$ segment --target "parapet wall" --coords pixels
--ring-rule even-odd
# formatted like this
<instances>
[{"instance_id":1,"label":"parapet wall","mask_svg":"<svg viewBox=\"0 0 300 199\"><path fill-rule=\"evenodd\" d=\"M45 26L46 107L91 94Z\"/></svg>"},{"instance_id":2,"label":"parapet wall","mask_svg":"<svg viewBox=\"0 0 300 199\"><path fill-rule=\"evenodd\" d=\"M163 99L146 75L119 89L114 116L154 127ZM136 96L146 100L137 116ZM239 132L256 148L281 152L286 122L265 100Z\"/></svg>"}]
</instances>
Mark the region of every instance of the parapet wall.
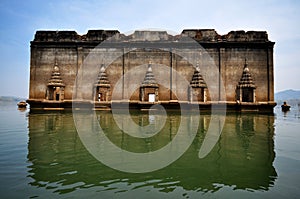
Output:
<instances>
[{"instance_id":1,"label":"parapet wall","mask_svg":"<svg viewBox=\"0 0 300 199\"><path fill-rule=\"evenodd\" d=\"M79 35L76 31L37 31L34 38L33 42L58 42L87 41L102 41L120 32L116 30L89 30L87 34L83 35Z\"/></svg>"},{"instance_id":2,"label":"parapet wall","mask_svg":"<svg viewBox=\"0 0 300 199\"><path fill-rule=\"evenodd\" d=\"M246 32L242 30L240 31L230 31L228 34L224 35L220 35L213 29L187 29L182 31L182 33L188 35L188 36L193 38L198 41L205 41L212 42L219 41L240 42L265 42L269 41L268 36L266 31L248 31Z\"/></svg>"},{"instance_id":3,"label":"parapet wall","mask_svg":"<svg viewBox=\"0 0 300 199\"><path fill-rule=\"evenodd\" d=\"M143 41L172 40L176 40L179 36L186 35L194 39L199 42L218 42L222 41L235 42L268 42L268 35L266 31L232 31L227 34L223 35L219 35L214 29L184 29L180 35L170 35L165 31L136 31L131 35L125 36L127 35L122 34L117 30L89 30L85 35L80 35L75 31L37 31L34 38L33 42L62 42L95 41L100 42L104 40L117 34L119 35L119 38L137 41Z\"/></svg>"}]
</instances>

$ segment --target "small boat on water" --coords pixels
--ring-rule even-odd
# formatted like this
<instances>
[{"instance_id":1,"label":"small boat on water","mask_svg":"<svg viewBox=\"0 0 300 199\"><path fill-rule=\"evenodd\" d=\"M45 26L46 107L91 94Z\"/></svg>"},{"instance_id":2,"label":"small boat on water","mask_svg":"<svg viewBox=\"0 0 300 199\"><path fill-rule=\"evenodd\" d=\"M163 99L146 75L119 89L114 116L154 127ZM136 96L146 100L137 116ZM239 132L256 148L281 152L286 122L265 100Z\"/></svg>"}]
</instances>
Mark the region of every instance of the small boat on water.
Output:
<instances>
[{"instance_id":1,"label":"small boat on water","mask_svg":"<svg viewBox=\"0 0 300 199\"><path fill-rule=\"evenodd\" d=\"M285 111L283 112L288 111L290 110L290 105L287 104L285 100L283 103L283 105L281 105L282 111Z\"/></svg>"},{"instance_id":2,"label":"small boat on water","mask_svg":"<svg viewBox=\"0 0 300 199\"><path fill-rule=\"evenodd\" d=\"M26 108L27 107L27 103L25 101L21 101L17 104L18 108Z\"/></svg>"}]
</instances>

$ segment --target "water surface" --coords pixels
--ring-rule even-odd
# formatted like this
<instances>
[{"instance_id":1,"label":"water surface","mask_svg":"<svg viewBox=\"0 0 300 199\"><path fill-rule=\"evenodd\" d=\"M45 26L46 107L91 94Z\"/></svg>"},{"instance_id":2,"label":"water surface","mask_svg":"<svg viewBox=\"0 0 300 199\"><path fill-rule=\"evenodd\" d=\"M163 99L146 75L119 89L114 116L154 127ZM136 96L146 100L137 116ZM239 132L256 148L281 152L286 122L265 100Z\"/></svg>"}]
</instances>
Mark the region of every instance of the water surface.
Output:
<instances>
[{"instance_id":1,"label":"water surface","mask_svg":"<svg viewBox=\"0 0 300 199\"><path fill-rule=\"evenodd\" d=\"M198 154L211 120L211 114L200 114L200 125L195 139L187 151L177 160L165 168L148 173L136 174L121 172L110 168L102 164L91 155L84 146L78 135L75 127L72 113L54 112L38 113L20 112L15 105L0 105L0 184L1 198L80 198L84 197L111 198L269 198L299 198L300 166L300 150L298 146L300 135L300 116L298 107L292 107L291 111L285 114L275 107L275 115L255 114L227 114L224 127L217 143L212 150L206 157L199 159ZM169 113L164 127L160 133L148 138L140 139L129 136L117 127L110 112L97 112L97 117L108 138L116 145L126 150L134 152L146 152L158 150L173 139L180 124L180 113ZM138 125L142 126L150 124L155 126L155 115L149 115L145 113L134 113L131 117Z\"/></svg>"}]
</instances>

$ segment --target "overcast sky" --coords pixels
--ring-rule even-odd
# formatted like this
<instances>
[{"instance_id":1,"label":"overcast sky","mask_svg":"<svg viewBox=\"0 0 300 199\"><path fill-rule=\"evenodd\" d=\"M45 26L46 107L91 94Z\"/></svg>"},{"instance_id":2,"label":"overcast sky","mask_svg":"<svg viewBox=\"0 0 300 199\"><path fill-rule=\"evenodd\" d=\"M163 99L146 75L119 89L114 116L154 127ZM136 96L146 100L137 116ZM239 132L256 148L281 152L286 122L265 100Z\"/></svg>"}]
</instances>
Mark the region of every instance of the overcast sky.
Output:
<instances>
[{"instance_id":1,"label":"overcast sky","mask_svg":"<svg viewBox=\"0 0 300 199\"><path fill-rule=\"evenodd\" d=\"M212 0L208 1L190 0L175 0L171 1L163 0L99 0L91 1L69 0L37 1L31 0L27 1L1 0L0 5L0 62L0 96L11 96L28 97L30 54L30 42L33 38L36 30L75 30L80 34L84 34L90 29L116 29L122 32L126 32L138 29L156 28L174 31L178 33L187 28L213 28L220 34L226 34L232 30L267 30L270 40L276 42L274 50L275 82L275 92L290 89L300 90L300 10L300 1L273 1L269 0L227 1Z\"/></svg>"}]
</instances>

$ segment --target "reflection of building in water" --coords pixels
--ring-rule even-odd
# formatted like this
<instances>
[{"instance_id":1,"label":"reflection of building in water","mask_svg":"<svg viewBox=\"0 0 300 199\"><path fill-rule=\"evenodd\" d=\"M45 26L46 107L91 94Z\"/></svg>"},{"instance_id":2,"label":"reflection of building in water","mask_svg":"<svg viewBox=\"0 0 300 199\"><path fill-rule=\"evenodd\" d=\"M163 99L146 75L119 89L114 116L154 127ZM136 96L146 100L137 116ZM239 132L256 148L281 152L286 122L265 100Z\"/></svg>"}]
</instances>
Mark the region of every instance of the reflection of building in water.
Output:
<instances>
[{"instance_id":1,"label":"reflection of building in water","mask_svg":"<svg viewBox=\"0 0 300 199\"><path fill-rule=\"evenodd\" d=\"M266 115L261 115L243 114L241 115L227 115L224 127L219 141L211 152L204 159L200 160L194 171L199 184L205 184L209 187L202 187L205 189L211 189L215 190L219 189L218 185L215 185L205 182L208 178L220 185L228 185L238 189L268 190L273 185L277 175L273 163L275 156L273 135L274 137L274 116ZM204 116L202 120L210 120ZM203 139L205 135L201 136L197 135ZM199 144L197 142L193 144Z\"/></svg>"},{"instance_id":2,"label":"reflection of building in water","mask_svg":"<svg viewBox=\"0 0 300 199\"><path fill-rule=\"evenodd\" d=\"M97 108L110 108L112 101L112 93L120 79L120 92L113 98L115 104L128 99L134 108L141 108L150 103L159 103L168 107L178 107L179 102L194 106L196 104L203 108L209 108L212 103L224 103L233 110L247 109L256 111L261 110L273 112L273 108L276 104L274 100L273 53L274 42L269 41L267 31L232 31L224 35L220 35L213 29L197 29L191 30L187 29L176 35L171 35L164 31L136 31L132 34L125 35L116 30L90 30L84 35L79 35L74 31L37 31L31 45L31 50L29 104L31 109L44 108L71 108L72 100L93 105ZM87 79L84 85L77 85L76 76L84 79L83 73L96 74L95 78ZM128 91L139 76L139 86L131 96L127 96ZM89 55L94 56L103 55L104 59L99 60L95 59L88 63ZM215 82L218 91L214 92L210 90L208 82ZM181 76L190 84L181 89L182 82L177 76ZM144 67L144 71L135 71L137 66L147 65L151 60L153 64ZM96 66L92 71L81 71L90 64ZM168 87L158 84L158 80L167 80ZM170 67L170 73L162 72L162 66ZM206 60L204 51L208 53L212 60ZM220 86L222 85L221 78L224 83L225 94ZM195 57L192 63L186 58ZM216 64L217 72L212 71ZM164 73L162 77L158 78L159 73ZM115 37L106 43L106 39ZM184 51L184 55L175 53ZM196 53L194 48L200 48ZM201 63L200 67L195 63ZM172 72L173 69L178 75ZM129 71L134 72L128 75ZM128 74L125 79L124 74ZM92 51L97 46L96 50Z\"/></svg>"},{"instance_id":3,"label":"reflection of building in water","mask_svg":"<svg viewBox=\"0 0 300 199\"><path fill-rule=\"evenodd\" d=\"M211 122L210 115L200 115L200 127L197 136L192 145L182 157L164 169L145 174L134 174L119 172L105 166L92 157L81 143L74 126L72 114L28 114L29 130L28 159L31 164L29 168L29 176L34 180L29 183L33 186L42 187L62 194L74 191L79 188L84 190L93 187L108 193L107 186L116 186L112 194L121 189L128 193L133 187L126 189L129 183L137 189L144 186L149 186L160 191L169 192L175 189L173 181L177 187L181 187L185 190L205 192L215 191L226 185L231 186L236 189L251 190L267 190L273 185L277 175L273 163L275 157L273 136L274 132L274 116L264 115L227 115L223 131L219 140L211 152L203 159L198 159L198 153ZM156 150L165 145L174 138L180 124L180 114L170 114L162 131L153 137L142 139L133 138L120 130L115 123L111 112L98 112L97 118L105 133L114 144L127 150L137 152L145 152ZM132 115L133 120L137 123L144 120L149 125L149 115L140 113ZM193 118L187 117L185 125L190 125ZM125 119L123 125L127 125L127 118L121 117ZM121 183L123 187L118 187Z\"/></svg>"}]
</instances>

